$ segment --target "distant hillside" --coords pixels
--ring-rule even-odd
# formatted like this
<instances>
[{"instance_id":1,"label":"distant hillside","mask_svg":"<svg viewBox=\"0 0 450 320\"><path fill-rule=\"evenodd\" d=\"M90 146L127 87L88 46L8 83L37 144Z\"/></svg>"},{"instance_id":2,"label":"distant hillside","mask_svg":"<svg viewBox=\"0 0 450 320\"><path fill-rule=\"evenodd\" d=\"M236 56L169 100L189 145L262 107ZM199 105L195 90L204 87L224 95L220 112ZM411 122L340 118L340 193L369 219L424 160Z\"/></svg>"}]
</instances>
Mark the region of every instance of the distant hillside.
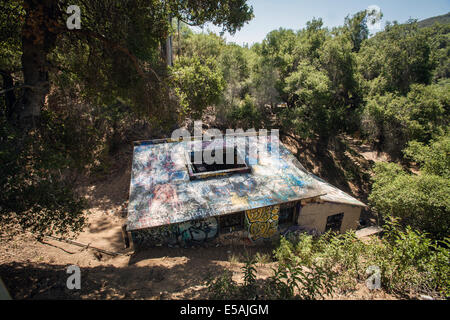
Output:
<instances>
[{"instance_id":1,"label":"distant hillside","mask_svg":"<svg viewBox=\"0 0 450 320\"><path fill-rule=\"evenodd\" d=\"M433 26L437 22L441 24L449 24L450 22L450 12L444 15L433 17L419 21L418 24L421 28Z\"/></svg>"}]
</instances>

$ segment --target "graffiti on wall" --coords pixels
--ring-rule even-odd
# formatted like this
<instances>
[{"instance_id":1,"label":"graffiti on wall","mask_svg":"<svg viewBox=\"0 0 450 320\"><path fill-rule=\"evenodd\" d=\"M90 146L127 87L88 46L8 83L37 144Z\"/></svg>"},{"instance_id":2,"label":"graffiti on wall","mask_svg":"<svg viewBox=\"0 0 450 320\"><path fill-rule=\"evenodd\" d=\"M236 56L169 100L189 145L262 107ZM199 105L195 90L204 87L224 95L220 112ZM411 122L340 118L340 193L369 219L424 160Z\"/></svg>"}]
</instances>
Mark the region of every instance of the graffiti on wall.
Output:
<instances>
[{"instance_id":1,"label":"graffiti on wall","mask_svg":"<svg viewBox=\"0 0 450 320\"><path fill-rule=\"evenodd\" d=\"M133 242L136 246L152 246L160 244L169 244L173 245L177 243L177 237L178 229L176 225L167 225L165 226L137 231L134 231L131 233Z\"/></svg>"},{"instance_id":2,"label":"graffiti on wall","mask_svg":"<svg viewBox=\"0 0 450 320\"><path fill-rule=\"evenodd\" d=\"M142 246L152 246L166 244L173 245L178 244L185 245L200 244L213 239L218 235L218 223L217 218L212 217L210 218L178 224L167 225L154 228L135 231L132 231L132 236L134 244L139 247Z\"/></svg>"},{"instance_id":3,"label":"graffiti on wall","mask_svg":"<svg viewBox=\"0 0 450 320\"><path fill-rule=\"evenodd\" d=\"M220 217L220 232L223 233L230 233L236 231L242 230L244 226L244 212L239 212L239 213L223 216Z\"/></svg>"},{"instance_id":4,"label":"graffiti on wall","mask_svg":"<svg viewBox=\"0 0 450 320\"><path fill-rule=\"evenodd\" d=\"M178 225L179 239L183 243L202 243L208 240L215 238L218 232L218 225L217 218L213 217L205 219L196 221L189 221Z\"/></svg>"},{"instance_id":5,"label":"graffiti on wall","mask_svg":"<svg viewBox=\"0 0 450 320\"><path fill-rule=\"evenodd\" d=\"M277 233L278 227L278 223L280 208L279 204L275 206L271 206L249 210L246 211L246 222L248 227L249 237L252 241L262 239L266 239L270 238Z\"/></svg>"}]
</instances>

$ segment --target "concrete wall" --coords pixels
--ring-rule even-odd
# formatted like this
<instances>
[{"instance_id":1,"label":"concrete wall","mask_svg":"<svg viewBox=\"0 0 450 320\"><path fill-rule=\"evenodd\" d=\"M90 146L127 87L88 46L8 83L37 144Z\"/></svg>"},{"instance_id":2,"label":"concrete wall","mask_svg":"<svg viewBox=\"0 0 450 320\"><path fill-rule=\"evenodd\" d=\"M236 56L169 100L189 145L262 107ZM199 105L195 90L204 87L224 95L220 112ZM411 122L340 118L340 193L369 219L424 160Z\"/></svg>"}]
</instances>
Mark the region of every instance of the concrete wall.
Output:
<instances>
[{"instance_id":1,"label":"concrete wall","mask_svg":"<svg viewBox=\"0 0 450 320\"><path fill-rule=\"evenodd\" d=\"M141 230L131 231L131 237L135 248L136 247L149 247L162 244L167 245L174 245L179 244L183 245L194 244L200 244L212 240L218 236L218 221L216 217L211 217L201 220L189 221L182 223L169 225Z\"/></svg>"},{"instance_id":2,"label":"concrete wall","mask_svg":"<svg viewBox=\"0 0 450 320\"><path fill-rule=\"evenodd\" d=\"M327 202L320 203L303 203L298 219L298 224L303 227L314 229L321 233L325 231L328 216L335 215L335 214L344 213L344 215L340 232L342 233L352 229L356 229L358 225L361 211L360 207L343 204L338 204Z\"/></svg>"},{"instance_id":3,"label":"concrete wall","mask_svg":"<svg viewBox=\"0 0 450 320\"><path fill-rule=\"evenodd\" d=\"M242 213L245 217L245 226L241 229L221 235L219 219L215 217L194 221L135 231L131 231L131 237L135 247L144 247L162 244L179 245L200 244L211 241L221 243L230 241L235 242L239 240L248 240L247 244L258 242L265 239L269 239L276 234L281 233L293 226L288 224L284 229L278 226L278 219L280 211L280 206L270 206L247 211ZM321 202L316 198L301 201L301 207L298 217L298 225L307 229L314 229L321 233L325 232L326 225L328 216L344 213L341 229L341 233L357 228L361 211L361 207L343 204L337 204L329 202Z\"/></svg>"}]
</instances>

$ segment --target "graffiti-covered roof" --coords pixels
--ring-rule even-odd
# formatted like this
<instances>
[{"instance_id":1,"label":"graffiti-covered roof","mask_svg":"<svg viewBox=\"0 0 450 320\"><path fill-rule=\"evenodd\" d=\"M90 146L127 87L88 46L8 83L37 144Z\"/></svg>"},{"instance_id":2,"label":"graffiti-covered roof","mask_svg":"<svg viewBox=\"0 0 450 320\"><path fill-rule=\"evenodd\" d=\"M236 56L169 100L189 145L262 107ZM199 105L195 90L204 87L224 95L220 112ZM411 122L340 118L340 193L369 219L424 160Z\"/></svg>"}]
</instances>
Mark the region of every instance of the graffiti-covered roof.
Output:
<instances>
[{"instance_id":1,"label":"graffiti-covered roof","mask_svg":"<svg viewBox=\"0 0 450 320\"><path fill-rule=\"evenodd\" d=\"M245 155L246 162L251 168L250 172L210 177L205 179L190 180L186 157L186 151L192 147L193 141L147 141L134 146L128 212L127 230L137 230L227 214L319 196L328 201L346 203L359 206L364 206L364 204L306 171L289 150L280 143L276 137L270 136L267 141L267 150L271 150L272 146L279 146L279 152L275 155L269 152L265 153L259 153L255 161L249 164L248 154Z\"/></svg>"}]
</instances>

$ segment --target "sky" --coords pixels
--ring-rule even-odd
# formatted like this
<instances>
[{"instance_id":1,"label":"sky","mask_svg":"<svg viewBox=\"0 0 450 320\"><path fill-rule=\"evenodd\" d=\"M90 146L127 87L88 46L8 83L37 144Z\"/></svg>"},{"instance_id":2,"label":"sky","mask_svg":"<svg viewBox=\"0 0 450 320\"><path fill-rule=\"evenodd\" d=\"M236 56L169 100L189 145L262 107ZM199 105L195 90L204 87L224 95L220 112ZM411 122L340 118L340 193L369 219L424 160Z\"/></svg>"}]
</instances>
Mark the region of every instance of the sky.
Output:
<instances>
[{"instance_id":1,"label":"sky","mask_svg":"<svg viewBox=\"0 0 450 320\"><path fill-rule=\"evenodd\" d=\"M224 36L228 42L234 42L240 45L247 43L251 45L256 42L261 42L269 32L280 27L297 30L305 27L307 21L310 21L314 17L323 19L324 25L331 28L337 26L343 25L346 16L368 8L370 6L380 7L383 17L378 26L372 26L370 31L374 33L382 29L387 21L397 21L401 23L405 22L411 18L421 20L450 12L450 0L334 0L251 0L247 2L253 7L255 17L232 37L226 32ZM202 29L205 31L210 30L218 33L221 29L211 25L207 25ZM196 31L202 31L199 27Z\"/></svg>"}]
</instances>

